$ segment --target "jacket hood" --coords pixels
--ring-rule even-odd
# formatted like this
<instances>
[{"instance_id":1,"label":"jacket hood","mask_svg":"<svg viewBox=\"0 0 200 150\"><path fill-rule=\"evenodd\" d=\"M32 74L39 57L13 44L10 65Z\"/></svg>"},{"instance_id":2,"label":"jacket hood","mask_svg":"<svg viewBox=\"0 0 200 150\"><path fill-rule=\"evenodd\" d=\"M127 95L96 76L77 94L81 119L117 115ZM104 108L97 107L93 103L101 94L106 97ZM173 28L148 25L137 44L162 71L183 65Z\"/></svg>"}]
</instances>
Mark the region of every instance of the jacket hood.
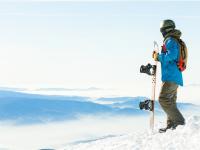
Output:
<instances>
[{"instance_id":1,"label":"jacket hood","mask_svg":"<svg viewBox=\"0 0 200 150\"><path fill-rule=\"evenodd\" d=\"M175 29L173 30L167 34L166 35L164 38L165 40L169 37L173 37L177 39L181 39L180 38L182 34L180 30Z\"/></svg>"}]
</instances>

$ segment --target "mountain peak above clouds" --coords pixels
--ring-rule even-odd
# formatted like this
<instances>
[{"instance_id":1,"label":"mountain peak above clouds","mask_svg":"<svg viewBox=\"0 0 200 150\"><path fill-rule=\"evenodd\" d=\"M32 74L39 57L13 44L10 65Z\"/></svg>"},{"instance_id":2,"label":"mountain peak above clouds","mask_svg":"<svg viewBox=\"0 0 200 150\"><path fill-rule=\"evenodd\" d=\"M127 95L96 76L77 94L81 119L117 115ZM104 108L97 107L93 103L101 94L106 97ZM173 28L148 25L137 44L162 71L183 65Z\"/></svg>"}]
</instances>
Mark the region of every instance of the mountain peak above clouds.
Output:
<instances>
[{"instance_id":1,"label":"mountain peak above clouds","mask_svg":"<svg viewBox=\"0 0 200 150\"><path fill-rule=\"evenodd\" d=\"M61 121L74 119L78 119L80 115L91 115L95 116L97 115L110 116L115 115L120 116L141 116L141 115L145 116L149 114L148 111L141 111L138 106L139 102L145 99L145 97L118 97L106 98L106 97L95 99L95 100L88 97L74 96L59 96L32 94L18 92L8 91L9 90L4 91L0 90L0 121L9 120L16 120L20 123L43 123L47 121ZM194 110L198 111L200 107L189 103L178 103L178 107L182 110L187 110L189 111ZM162 114L162 110L156 100L156 114L158 115Z\"/></svg>"}]
</instances>

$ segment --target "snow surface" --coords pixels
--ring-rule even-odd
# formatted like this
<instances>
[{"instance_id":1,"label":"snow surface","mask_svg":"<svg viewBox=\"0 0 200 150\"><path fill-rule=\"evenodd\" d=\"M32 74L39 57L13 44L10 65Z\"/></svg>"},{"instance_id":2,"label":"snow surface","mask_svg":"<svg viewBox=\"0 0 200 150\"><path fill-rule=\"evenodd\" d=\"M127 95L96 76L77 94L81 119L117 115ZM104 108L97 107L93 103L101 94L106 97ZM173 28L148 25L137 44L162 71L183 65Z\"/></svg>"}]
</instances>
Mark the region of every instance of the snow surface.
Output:
<instances>
[{"instance_id":1,"label":"snow surface","mask_svg":"<svg viewBox=\"0 0 200 150\"><path fill-rule=\"evenodd\" d=\"M169 130L165 133L157 133L159 127L160 129L161 124L157 125L155 130L153 133L148 131L133 133L131 133L124 135L109 136L102 138L91 140L73 143L66 146L66 147L59 149L62 150L199 150L200 148L200 116L193 116L188 118L185 126L178 126L176 130Z\"/></svg>"}]
</instances>

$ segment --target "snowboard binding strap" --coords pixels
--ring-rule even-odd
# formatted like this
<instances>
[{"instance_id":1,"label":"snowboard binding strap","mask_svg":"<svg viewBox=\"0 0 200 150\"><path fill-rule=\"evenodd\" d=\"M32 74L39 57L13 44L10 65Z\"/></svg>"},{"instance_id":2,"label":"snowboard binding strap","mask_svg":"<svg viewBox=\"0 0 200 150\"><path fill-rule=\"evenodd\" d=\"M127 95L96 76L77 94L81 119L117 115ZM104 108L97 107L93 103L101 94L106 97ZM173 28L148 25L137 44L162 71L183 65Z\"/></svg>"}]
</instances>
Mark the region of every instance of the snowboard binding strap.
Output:
<instances>
[{"instance_id":1,"label":"snowboard binding strap","mask_svg":"<svg viewBox=\"0 0 200 150\"><path fill-rule=\"evenodd\" d=\"M142 65L140 68L140 73L145 73L151 76L155 75L156 71L156 65L151 65L149 62L146 66Z\"/></svg>"},{"instance_id":2,"label":"snowboard binding strap","mask_svg":"<svg viewBox=\"0 0 200 150\"><path fill-rule=\"evenodd\" d=\"M154 104L153 106L154 101L152 100L146 100L144 101L139 103L139 107L142 111L143 109L146 110L153 111L153 108Z\"/></svg>"}]
</instances>

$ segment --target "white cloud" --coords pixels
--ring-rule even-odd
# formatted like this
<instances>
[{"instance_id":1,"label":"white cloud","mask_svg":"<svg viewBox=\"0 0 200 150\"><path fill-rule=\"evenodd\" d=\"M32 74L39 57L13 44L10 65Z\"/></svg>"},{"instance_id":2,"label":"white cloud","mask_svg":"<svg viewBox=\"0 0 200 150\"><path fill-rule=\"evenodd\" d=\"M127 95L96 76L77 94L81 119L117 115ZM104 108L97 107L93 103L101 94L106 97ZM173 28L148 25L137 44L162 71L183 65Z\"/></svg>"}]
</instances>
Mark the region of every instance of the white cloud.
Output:
<instances>
[{"instance_id":1,"label":"white cloud","mask_svg":"<svg viewBox=\"0 0 200 150\"><path fill-rule=\"evenodd\" d=\"M44 148L52 148L57 149L64 146L68 143L76 141L86 140L109 135L115 135L132 132L140 130L143 130L148 127L148 123L144 124L147 118L139 117L141 118L125 117L94 117L88 116L76 121L72 121L56 123L44 124L24 126L17 126L9 125L6 123L0 125L0 134L1 132L0 141L0 149L8 149L21 150L23 149L32 150Z\"/></svg>"}]
</instances>

